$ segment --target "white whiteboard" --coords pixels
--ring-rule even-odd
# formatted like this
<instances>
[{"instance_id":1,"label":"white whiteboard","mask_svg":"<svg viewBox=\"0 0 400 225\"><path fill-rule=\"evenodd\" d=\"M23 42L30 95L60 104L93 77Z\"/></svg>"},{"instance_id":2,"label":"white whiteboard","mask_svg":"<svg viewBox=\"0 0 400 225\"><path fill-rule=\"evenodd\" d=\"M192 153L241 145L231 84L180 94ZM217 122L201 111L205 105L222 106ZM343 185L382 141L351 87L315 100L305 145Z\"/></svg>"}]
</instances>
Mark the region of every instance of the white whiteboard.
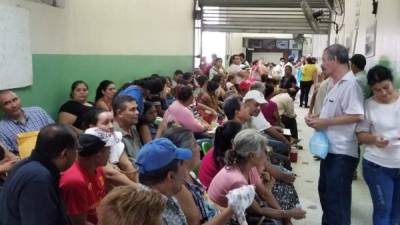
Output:
<instances>
[{"instance_id":1,"label":"white whiteboard","mask_svg":"<svg viewBox=\"0 0 400 225\"><path fill-rule=\"evenodd\" d=\"M20 7L8 6L0 5L0 90L22 87L32 85L32 58L30 42L29 13L27 10Z\"/></svg>"},{"instance_id":2,"label":"white whiteboard","mask_svg":"<svg viewBox=\"0 0 400 225\"><path fill-rule=\"evenodd\" d=\"M280 58L284 57L283 56L283 52L253 52L252 55L252 60L254 61L257 59L262 59L264 63L272 62L276 64L280 62Z\"/></svg>"}]
</instances>

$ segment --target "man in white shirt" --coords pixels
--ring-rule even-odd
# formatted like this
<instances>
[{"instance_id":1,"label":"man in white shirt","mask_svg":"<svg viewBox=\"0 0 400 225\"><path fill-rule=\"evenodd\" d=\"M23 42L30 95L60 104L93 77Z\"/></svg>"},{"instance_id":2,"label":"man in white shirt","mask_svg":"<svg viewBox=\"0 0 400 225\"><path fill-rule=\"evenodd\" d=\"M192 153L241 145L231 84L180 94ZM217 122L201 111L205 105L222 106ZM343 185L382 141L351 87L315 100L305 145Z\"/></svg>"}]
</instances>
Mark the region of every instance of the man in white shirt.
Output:
<instances>
[{"instance_id":1,"label":"man in white shirt","mask_svg":"<svg viewBox=\"0 0 400 225\"><path fill-rule=\"evenodd\" d=\"M285 58L280 58L280 62L273 68L273 78L276 79L280 79L284 76L284 72Z\"/></svg>"},{"instance_id":2,"label":"man in white shirt","mask_svg":"<svg viewBox=\"0 0 400 225\"><path fill-rule=\"evenodd\" d=\"M294 89L290 89L289 88L288 93L281 93L271 98L271 101L275 102L277 104L278 108L279 115L281 120L281 122L284 126L286 128L290 129L291 133L291 135L294 139L298 139L298 131L297 127L296 114L294 110L294 99L296 94L296 90Z\"/></svg>"},{"instance_id":3,"label":"man in white shirt","mask_svg":"<svg viewBox=\"0 0 400 225\"><path fill-rule=\"evenodd\" d=\"M341 45L335 44L328 47L324 50L322 66L331 79L329 85L331 87L324 100L320 115L311 115L305 118L307 125L318 130L322 130L326 133L329 143L329 152L326 158L321 161L319 183L318 188L321 205L323 210L322 225L332 225L336 224L347 225L351 225L351 186L353 173L356 168L358 160L358 144L355 133L356 123L362 120L364 113L362 92L353 74L350 70L348 64L348 53L345 47Z\"/></svg>"}]
</instances>

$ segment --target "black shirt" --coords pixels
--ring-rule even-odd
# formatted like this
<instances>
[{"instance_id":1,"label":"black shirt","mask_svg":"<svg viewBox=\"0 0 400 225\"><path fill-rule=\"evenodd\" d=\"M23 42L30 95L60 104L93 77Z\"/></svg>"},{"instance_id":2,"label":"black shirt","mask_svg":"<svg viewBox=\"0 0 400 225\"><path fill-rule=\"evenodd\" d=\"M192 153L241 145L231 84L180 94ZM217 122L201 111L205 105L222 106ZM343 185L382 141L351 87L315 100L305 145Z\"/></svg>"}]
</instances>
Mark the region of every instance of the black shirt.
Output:
<instances>
[{"instance_id":1,"label":"black shirt","mask_svg":"<svg viewBox=\"0 0 400 225\"><path fill-rule=\"evenodd\" d=\"M70 100L63 104L60 108L59 113L62 112L70 113L71 114L77 117L73 125L74 126L77 128L82 129L84 129L83 125L84 121L85 115L92 107L83 104L72 100Z\"/></svg>"},{"instance_id":2,"label":"black shirt","mask_svg":"<svg viewBox=\"0 0 400 225\"><path fill-rule=\"evenodd\" d=\"M288 76L284 75L286 76L282 77L280 84L280 88L285 89L287 89L295 87L297 83L296 78L292 75Z\"/></svg>"},{"instance_id":3,"label":"black shirt","mask_svg":"<svg viewBox=\"0 0 400 225\"><path fill-rule=\"evenodd\" d=\"M50 161L46 160L37 152L33 150L31 157L20 162L14 167L7 178L0 196L0 225L66 225L68 224L64 206L61 200L59 192L59 170Z\"/></svg>"}]
</instances>

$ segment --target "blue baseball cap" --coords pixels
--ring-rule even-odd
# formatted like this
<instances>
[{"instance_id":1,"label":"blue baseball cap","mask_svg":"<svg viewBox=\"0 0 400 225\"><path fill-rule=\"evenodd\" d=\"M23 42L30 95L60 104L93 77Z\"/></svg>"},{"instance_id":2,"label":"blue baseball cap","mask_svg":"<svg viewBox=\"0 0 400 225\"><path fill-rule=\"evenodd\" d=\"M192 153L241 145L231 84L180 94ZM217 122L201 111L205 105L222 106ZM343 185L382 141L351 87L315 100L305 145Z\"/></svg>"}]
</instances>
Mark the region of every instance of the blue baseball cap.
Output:
<instances>
[{"instance_id":1,"label":"blue baseball cap","mask_svg":"<svg viewBox=\"0 0 400 225\"><path fill-rule=\"evenodd\" d=\"M192 150L187 148L179 148L174 145L169 139L165 138L160 138L152 141L144 145L140 150L137 157L136 164L139 169L139 173L143 174L154 171L158 170L166 166L176 159L183 160L190 160L192 157Z\"/></svg>"}]
</instances>

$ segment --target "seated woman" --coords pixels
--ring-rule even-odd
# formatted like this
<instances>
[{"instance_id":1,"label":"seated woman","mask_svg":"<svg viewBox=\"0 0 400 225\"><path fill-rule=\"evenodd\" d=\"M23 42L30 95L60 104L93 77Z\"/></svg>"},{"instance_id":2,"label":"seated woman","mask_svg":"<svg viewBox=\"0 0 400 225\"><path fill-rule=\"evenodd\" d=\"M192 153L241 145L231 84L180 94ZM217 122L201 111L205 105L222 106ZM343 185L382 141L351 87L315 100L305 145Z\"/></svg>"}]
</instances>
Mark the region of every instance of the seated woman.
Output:
<instances>
[{"instance_id":1,"label":"seated woman","mask_svg":"<svg viewBox=\"0 0 400 225\"><path fill-rule=\"evenodd\" d=\"M206 122L196 119L193 113L189 108L192 104L194 99L192 86L184 85L179 84L175 89L176 99L169 107L164 114L164 120L167 122L176 122L181 126L188 129L194 133L199 134L203 133L209 129L209 125Z\"/></svg>"},{"instance_id":2,"label":"seated woman","mask_svg":"<svg viewBox=\"0 0 400 225\"><path fill-rule=\"evenodd\" d=\"M95 102L95 106L99 108L103 109L107 111L112 111L112 100L116 92L116 88L114 83L112 81L108 80L103 80L99 85L96 90Z\"/></svg>"},{"instance_id":3,"label":"seated woman","mask_svg":"<svg viewBox=\"0 0 400 225\"><path fill-rule=\"evenodd\" d=\"M214 225L223 225L230 221L233 214L233 212L231 208L224 210L218 215L216 215L216 211L206 199L205 190L204 188L196 178L192 170L200 164L200 148L197 144L192 132L190 130L180 127L176 128L168 129L163 136L164 137L169 139L178 147L191 149L193 153L192 159L184 161L183 164L186 169L185 180L183 188L175 195L187 219L188 225L197 225L201 224Z\"/></svg>"},{"instance_id":4,"label":"seated woman","mask_svg":"<svg viewBox=\"0 0 400 225\"><path fill-rule=\"evenodd\" d=\"M270 205L272 205L270 199L266 199L265 194L261 193L265 191L271 192L273 181L268 185L264 186L261 181L259 172L263 171L267 159L266 154L266 138L254 129L245 129L238 133L234 139L233 144L233 149L227 152L227 165L219 171L212 181L208 190L209 196L213 202L222 207L227 207L227 200L226 195L231 190L245 185L252 184L256 186L256 192L260 195L261 199L266 201ZM287 210L283 210L274 204L274 208L267 206L262 208L259 203L254 201L250 208L250 212L255 215L260 217L264 216L270 218L280 220L289 224L288 220L291 218L299 219L304 218L306 212L298 208Z\"/></svg>"},{"instance_id":5,"label":"seated woman","mask_svg":"<svg viewBox=\"0 0 400 225\"><path fill-rule=\"evenodd\" d=\"M58 121L59 123L64 124L72 125L74 129L77 133L82 133L84 116L89 110L89 109L93 107L93 104L87 101L88 93L88 87L87 83L81 80L73 82L71 88L70 97L71 99L62 105L59 110Z\"/></svg>"},{"instance_id":6,"label":"seated woman","mask_svg":"<svg viewBox=\"0 0 400 225\"><path fill-rule=\"evenodd\" d=\"M88 125L84 128L97 128L102 131L95 131L104 135L114 136L118 143L115 143L116 147L111 147L110 152L109 161L109 165L128 177L131 181L138 182L137 174L138 176L137 169L133 165L129 159L124 149L124 144L120 141L122 138L122 134L119 132L114 132L113 127L113 113L102 109L92 108L87 114L84 124ZM85 133L87 133L89 129L86 129ZM118 182L123 184L127 183L125 182ZM116 178L114 175L113 180ZM114 171L110 170L110 171L111 173ZM126 182L129 184L131 182ZM107 173L109 170L106 170Z\"/></svg>"},{"instance_id":7,"label":"seated woman","mask_svg":"<svg viewBox=\"0 0 400 225\"><path fill-rule=\"evenodd\" d=\"M219 83L216 82L212 80L208 82L207 83L206 92L201 92L197 97L197 102L198 102L209 107L214 110L220 114L224 114L223 113L219 105L218 96L217 98L216 92L219 87Z\"/></svg>"},{"instance_id":8,"label":"seated woman","mask_svg":"<svg viewBox=\"0 0 400 225\"><path fill-rule=\"evenodd\" d=\"M114 224L123 225L161 225L161 216L166 204L163 196L157 191L140 188L136 188L131 186L121 186L115 188L110 192L107 195L101 202L98 209L99 224L104 225L116 225Z\"/></svg>"},{"instance_id":9,"label":"seated woman","mask_svg":"<svg viewBox=\"0 0 400 225\"><path fill-rule=\"evenodd\" d=\"M207 153L202 160L199 171L199 178L202 184L208 189L210 184L212 180L215 176L225 165L224 159L226 151L232 149L232 142L236 134L239 133L242 128L241 123L232 120L226 122L221 126L216 129L214 140L214 145Z\"/></svg>"},{"instance_id":10,"label":"seated woman","mask_svg":"<svg viewBox=\"0 0 400 225\"><path fill-rule=\"evenodd\" d=\"M363 175L369 188L373 204L373 224L397 224L400 222L399 218L400 200L400 145L399 121L400 103L400 95L399 91L395 89L393 82L394 78L390 70L383 66L375 66L368 71L367 78L368 82L373 92L373 96L365 102L365 119L358 125L356 130L359 142L365 145L365 151L363 159Z\"/></svg>"},{"instance_id":11,"label":"seated woman","mask_svg":"<svg viewBox=\"0 0 400 225\"><path fill-rule=\"evenodd\" d=\"M157 133L158 127L159 126L155 123L157 116L157 112L156 108L152 102L150 102L146 101L145 103L144 101L144 108L143 115L139 120L137 127L142 140L142 143L145 144L151 141L151 140L155 139Z\"/></svg>"}]
</instances>

